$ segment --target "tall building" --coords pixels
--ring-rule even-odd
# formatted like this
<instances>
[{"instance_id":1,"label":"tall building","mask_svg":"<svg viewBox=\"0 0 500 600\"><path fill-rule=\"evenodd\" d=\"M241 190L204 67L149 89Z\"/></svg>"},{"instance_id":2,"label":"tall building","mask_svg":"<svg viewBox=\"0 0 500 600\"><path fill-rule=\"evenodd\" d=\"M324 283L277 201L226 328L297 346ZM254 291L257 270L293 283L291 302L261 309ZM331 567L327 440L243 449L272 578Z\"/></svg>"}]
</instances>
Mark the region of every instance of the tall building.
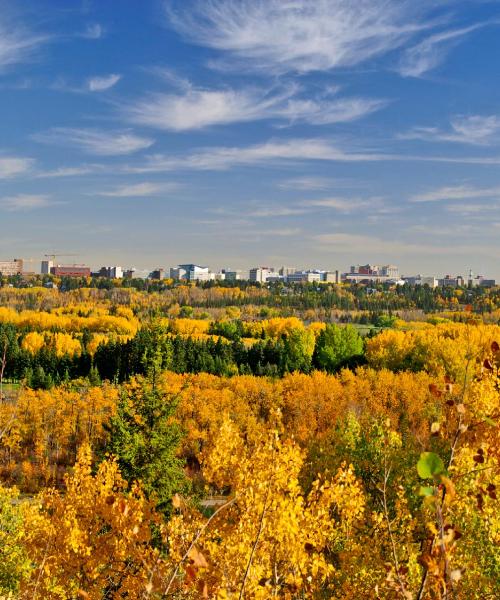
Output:
<instances>
[{"instance_id":1,"label":"tall building","mask_svg":"<svg viewBox=\"0 0 500 600\"><path fill-rule=\"evenodd\" d=\"M42 260L41 265L41 274L43 275L47 275L51 273L51 269L52 269L54 265L52 260Z\"/></svg>"},{"instance_id":2,"label":"tall building","mask_svg":"<svg viewBox=\"0 0 500 600\"><path fill-rule=\"evenodd\" d=\"M0 274L4 276L11 276L15 275L22 274L23 270L23 259L14 259L9 261L0 261Z\"/></svg>"}]
</instances>

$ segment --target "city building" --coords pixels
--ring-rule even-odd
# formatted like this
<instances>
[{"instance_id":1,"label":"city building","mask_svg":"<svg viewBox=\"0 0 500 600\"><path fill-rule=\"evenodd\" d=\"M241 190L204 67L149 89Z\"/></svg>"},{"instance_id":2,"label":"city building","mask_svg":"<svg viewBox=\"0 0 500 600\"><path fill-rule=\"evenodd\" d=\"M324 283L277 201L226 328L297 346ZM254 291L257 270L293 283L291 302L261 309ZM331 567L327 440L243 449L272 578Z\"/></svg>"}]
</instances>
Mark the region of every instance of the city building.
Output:
<instances>
[{"instance_id":1,"label":"city building","mask_svg":"<svg viewBox=\"0 0 500 600\"><path fill-rule=\"evenodd\" d=\"M340 284L341 282L341 275L339 270L334 270L336 271L327 271L323 272L323 274L322 281L323 281L327 283L331 283Z\"/></svg>"},{"instance_id":2,"label":"city building","mask_svg":"<svg viewBox=\"0 0 500 600\"><path fill-rule=\"evenodd\" d=\"M22 274L23 270L23 259L14 259L9 261L0 261L0 274L4 276L11 276L15 275Z\"/></svg>"},{"instance_id":3,"label":"city building","mask_svg":"<svg viewBox=\"0 0 500 600\"><path fill-rule=\"evenodd\" d=\"M294 267L290 267L282 266L279 270L279 275L280 275L286 278L288 275L293 274L298 272L296 268Z\"/></svg>"},{"instance_id":4,"label":"city building","mask_svg":"<svg viewBox=\"0 0 500 600\"><path fill-rule=\"evenodd\" d=\"M170 278L175 280L179 280L186 279L186 270L177 266L179 267L171 267L170 270Z\"/></svg>"},{"instance_id":5,"label":"city building","mask_svg":"<svg viewBox=\"0 0 500 600\"><path fill-rule=\"evenodd\" d=\"M272 267L255 267L249 270L249 280L253 282L266 283L270 279L274 277L275 279L278 275Z\"/></svg>"},{"instance_id":6,"label":"city building","mask_svg":"<svg viewBox=\"0 0 500 600\"><path fill-rule=\"evenodd\" d=\"M233 281L242 280L248 278L248 271L246 274L241 270L240 270L223 269L222 272L225 276L225 280L228 281Z\"/></svg>"},{"instance_id":7,"label":"city building","mask_svg":"<svg viewBox=\"0 0 500 600\"><path fill-rule=\"evenodd\" d=\"M91 273L90 268L84 265L58 265L50 267L50 274L51 274L57 277L90 277Z\"/></svg>"},{"instance_id":8,"label":"city building","mask_svg":"<svg viewBox=\"0 0 500 600\"><path fill-rule=\"evenodd\" d=\"M124 277L123 269L119 266L109 266L107 267L103 267L98 271L97 276L112 279L120 279Z\"/></svg>"},{"instance_id":9,"label":"city building","mask_svg":"<svg viewBox=\"0 0 500 600\"><path fill-rule=\"evenodd\" d=\"M187 280L191 282L194 281L208 281L215 278L213 273L211 273L208 267L187 263L189 264L180 264L177 268L182 272L183 270L184 274L182 278Z\"/></svg>"},{"instance_id":10,"label":"city building","mask_svg":"<svg viewBox=\"0 0 500 600\"><path fill-rule=\"evenodd\" d=\"M464 282L464 280L462 276L453 276L448 274L443 277L443 278L439 280L439 285L443 287L459 287L463 286Z\"/></svg>"},{"instance_id":11,"label":"city building","mask_svg":"<svg viewBox=\"0 0 500 600\"><path fill-rule=\"evenodd\" d=\"M42 260L41 265L41 274L43 275L47 275L51 273L51 269L52 269L54 265L52 260Z\"/></svg>"},{"instance_id":12,"label":"city building","mask_svg":"<svg viewBox=\"0 0 500 600\"><path fill-rule=\"evenodd\" d=\"M344 275L344 280L353 283L375 283L394 282L399 280L399 270L397 266L393 265L386 265L382 266L368 264L364 265L355 265L350 267L350 272L345 274Z\"/></svg>"},{"instance_id":13,"label":"city building","mask_svg":"<svg viewBox=\"0 0 500 600\"><path fill-rule=\"evenodd\" d=\"M293 273L288 273L286 276L286 281L289 283L305 283L318 282L322 281L322 274L318 271L297 271Z\"/></svg>"},{"instance_id":14,"label":"city building","mask_svg":"<svg viewBox=\"0 0 500 600\"><path fill-rule=\"evenodd\" d=\"M165 273L163 268L159 268L150 272L148 276L148 279L162 280L165 277Z\"/></svg>"},{"instance_id":15,"label":"city building","mask_svg":"<svg viewBox=\"0 0 500 600\"><path fill-rule=\"evenodd\" d=\"M405 277L404 276L403 281L410 285L420 285L422 286L427 285L431 288L435 288L439 286L439 281L436 277L432 276L424 276L420 275Z\"/></svg>"}]
</instances>

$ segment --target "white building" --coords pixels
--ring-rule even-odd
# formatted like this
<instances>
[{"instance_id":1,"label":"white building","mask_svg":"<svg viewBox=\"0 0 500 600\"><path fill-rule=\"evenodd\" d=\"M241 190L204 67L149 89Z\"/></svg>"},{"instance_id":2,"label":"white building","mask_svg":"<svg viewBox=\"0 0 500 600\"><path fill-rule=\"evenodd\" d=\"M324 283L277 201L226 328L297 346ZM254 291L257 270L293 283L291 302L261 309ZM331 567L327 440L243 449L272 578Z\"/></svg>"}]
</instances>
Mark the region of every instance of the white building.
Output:
<instances>
[{"instance_id":1,"label":"white building","mask_svg":"<svg viewBox=\"0 0 500 600\"><path fill-rule=\"evenodd\" d=\"M318 282L322 281L322 275L320 272L310 271L295 271L297 272L287 274L286 281L290 283L305 283Z\"/></svg>"},{"instance_id":2,"label":"white building","mask_svg":"<svg viewBox=\"0 0 500 600\"><path fill-rule=\"evenodd\" d=\"M208 267L201 266L194 264L184 264L178 265L175 269L171 270L171 278L172 276L172 271L177 272L178 276L173 276L174 279L185 279L189 281L208 281L215 278L214 274L210 272Z\"/></svg>"},{"instance_id":3,"label":"white building","mask_svg":"<svg viewBox=\"0 0 500 600\"><path fill-rule=\"evenodd\" d=\"M256 267L251 269L250 268L249 277L250 281L255 282L264 283L268 281L268 279L278 276L277 275L272 267Z\"/></svg>"}]
</instances>

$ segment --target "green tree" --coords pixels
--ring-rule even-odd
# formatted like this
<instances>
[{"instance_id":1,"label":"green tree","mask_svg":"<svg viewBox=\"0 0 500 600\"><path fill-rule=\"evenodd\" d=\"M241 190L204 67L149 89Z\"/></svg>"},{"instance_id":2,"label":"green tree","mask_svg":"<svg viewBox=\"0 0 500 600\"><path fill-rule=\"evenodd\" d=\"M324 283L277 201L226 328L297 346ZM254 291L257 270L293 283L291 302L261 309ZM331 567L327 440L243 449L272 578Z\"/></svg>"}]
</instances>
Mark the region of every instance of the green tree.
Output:
<instances>
[{"instance_id":1,"label":"green tree","mask_svg":"<svg viewBox=\"0 0 500 600\"><path fill-rule=\"evenodd\" d=\"M342 367L351 365L362 357L364 352L364 345L363 340L354 327L348 325L341 327L334 324L328 324L319 336L316 344L314 361L316 366L329 372L334 372Z\"/></svg>"},{"instance_id":2,"label":"green tree","mask_svg":"<svg viewBox=\"0 0 500 600\"><path fill-rule=\"evenodd\" d=\"M30 563L22 545L22 507L19 501L17 490L5 488L0 485L0 595L18 591L19 584L22 578L28 575L30 568Z\"/></svg>"},{"instance_id":3,"label":"green tree","mask_svg":"<svg viewBox=\"0 0 500 600\"><path fill-rule=\"evenodd\" d=\"M183 469L184 461L177 457L177 451L183 434L179 425L173 421L177 400L176 396L162 394L153 383L144 380L141 385L132 387L123 392L119 401L116 415L111 418L108 428L110 435L109 451L117 457L122 475L130 482L140 480L147 495L156 501L159 509L166 513L170 512L170 501L175 492L187 492L189 486Z\"/></svg>"}]
</instances>

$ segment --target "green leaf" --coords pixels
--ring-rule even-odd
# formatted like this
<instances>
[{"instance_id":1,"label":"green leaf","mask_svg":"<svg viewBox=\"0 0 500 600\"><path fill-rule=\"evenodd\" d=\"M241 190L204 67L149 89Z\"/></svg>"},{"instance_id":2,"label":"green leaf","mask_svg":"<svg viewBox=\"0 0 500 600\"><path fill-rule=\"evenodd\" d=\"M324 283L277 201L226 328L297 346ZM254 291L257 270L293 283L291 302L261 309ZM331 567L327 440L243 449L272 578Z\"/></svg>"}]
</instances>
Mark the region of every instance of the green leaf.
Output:
<instances>
[{"instance_id":1,"label":"green leaf","mask_svg":"<svg viewBox=\"0 0 500 600\"><path fill-rule=\"evenodd\" d=\"M422 496L432 496L434 493L434 487L430 486L421 486L419 490L419 495Z\"/></svg>"},{"instance_id":2,"label":"green leaf","mask_svg":"<svg viewBox=\"0 0 500 600\"><path fill-rule=\"evenodd\" d=\"M423 452L420 456L417 466L418 475L423 479L430 478L436 475L442 474L445 470L443 462L440 457L436 454L432 452Z\"/></svg>"},{"instance_id":3,"label":"green leaf","mask_svg":"<svg viewBox=\"0 0 500 600\"><path fill-rule=\"evenodd\" d=\"M485 417L485 422L491 426L496 427L496 422L492 419L489 417Z\"/></svg>"}]
</instances>

